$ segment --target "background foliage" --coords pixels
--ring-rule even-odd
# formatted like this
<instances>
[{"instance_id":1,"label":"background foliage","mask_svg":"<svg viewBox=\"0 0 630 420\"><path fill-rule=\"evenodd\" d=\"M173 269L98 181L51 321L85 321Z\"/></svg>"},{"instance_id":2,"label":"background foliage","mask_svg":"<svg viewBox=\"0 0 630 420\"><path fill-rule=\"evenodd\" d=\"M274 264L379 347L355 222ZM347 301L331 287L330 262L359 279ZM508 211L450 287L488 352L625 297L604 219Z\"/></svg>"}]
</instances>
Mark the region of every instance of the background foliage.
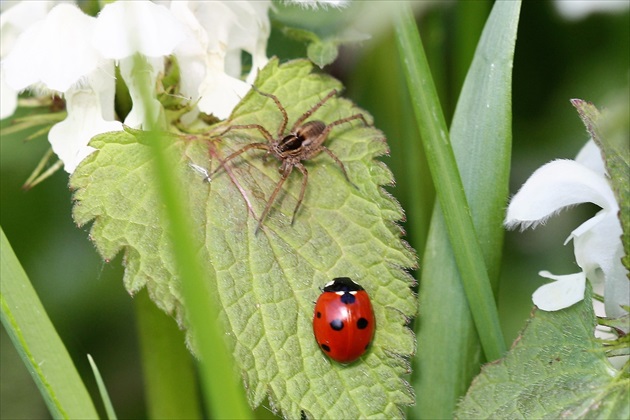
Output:
<instances>
[{"instance_id":1,"label":"background foliage","mask_svg":"<svg viewBox=\"0 0 630 420\"><path fill-rule=\"evenodd\" d=\"M43 184L25 193L20 187L48 147L44 136L25 143L17 137L3 135L0 144L0 223L93 396L98 393L85 354L93 354L109 390L119 417L146 417L133 302L123 289L120 256L111 261L102 262L87 237L87 228L77 229L71 218L71 195L66 174L60 171ZM603 107L628 96L628 69L630 65L630 18L627 12L620 15L594 15L580 21L566 21L559 16L550 2L525 2L522 8L513 75L513 128L512 193L537 167L554 158L573 158L587 138L583 126L568 99L578 97ZM390 191L401 203L408 213L407 237L421 256L433 199L428 178L410 180L402 169L402 160L412 155L415 132L410 107L405 96L404 83L390 27L381 29L371 40L342 49L338 61L325 69L343 81L348 90L344 94L374 115L376 126L387 134L392 156L383 159L394 173L397 183ZM543 230L507 234L500 290L499 308L506 341L512 342L531 310L530 294L542 283L536 273L542 268L559 273L575 272L573 248L560 246L572 228L592 214L593 208L581 206L568 212L566 217L552 219ZM452 115L465 71L490 8L490 2L464 2L446 4L419 11L419 25L448 121ZM48 417L48 413L38 391L2 329L0 355L2 368L0 418ZM269 55L277 55L282 59L306 56L303 43L286 39L277 30L270 41Z\"/></svg>"}]
</instances>

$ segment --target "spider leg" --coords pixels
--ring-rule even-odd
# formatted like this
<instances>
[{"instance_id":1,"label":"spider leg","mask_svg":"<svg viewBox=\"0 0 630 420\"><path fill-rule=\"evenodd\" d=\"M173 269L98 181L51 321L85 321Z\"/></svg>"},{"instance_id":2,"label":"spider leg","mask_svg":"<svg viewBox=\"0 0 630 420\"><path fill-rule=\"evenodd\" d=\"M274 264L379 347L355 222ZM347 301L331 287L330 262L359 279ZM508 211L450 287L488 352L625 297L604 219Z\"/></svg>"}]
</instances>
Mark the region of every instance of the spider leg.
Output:
<instances>
[{"instance_id":1,"label":"spider leg","mask_svg":"<svg viewBox=\"0 0 630 420\"><path fill-rule=\"evenodd\" d=\"M353 183L350 179L345 168L345 165L339 159L331 150L326 147L322 145L321 148L323 150L338 164L342 171L346 179L354 188L358 190L358 186Z\"/></svg>"},{"instance_id":2,"label":"spider leg","mask_svg":"<svg viewBox=\"0 0 630 420\"><path fill-rule=\"evenodd\" d=\"M220 137L231 131L235 129L255 129L259 131L268 142L273 142L273 138L269 131L262 126L258 124L248 124L244 125L232 125L230 126L222 132L212 137Z\"/></svg>"},{"instance_id":3,"label":"spider leg","mask_svg":"<svg viewBox=\"0 0 630 420\"><path fill-rule=\"evenodd\" d=\"M224 167L225 163L226 163L234 158L251 149L258 149L269 150L268 144L264 143L251 143L234 152L228 156L224 159L219 161L219 166L208 175L206 179L210 182L212 178L220 169Z\"/></svg>"},{"instance_id":4,"label":"spider leg","mask_svg":"<svg viewBox=\"0 0 630 420\"><path fill-rule=\"evenodd\" d=\"M336 89L333 89L322 99L310 109L303 114L294 124L289 132L295 132L298 127L308 118L321 107L324 103L330 99L338 93Z\"/></svg>"},{"instance_id":5,"label":"spider leg","mask_svg":"<svg viewBox=\"0 0 630 420\"><path fill-rule=\"evenodd\" d=\"M282 105L279 100L275 95L263 92L259 90L259 89L252 85L252 88L261 95L269 98L273 100L283 116L283 122L280 126L277 133L277 137L280 138L284 132L288 123L288 116L286 110Z\"/></svg>"},{"instance_id":6,"label":"spider leg","mask_svg":"<svg viewBox=\"0 0 630 420\"><path fill-rule=\"evenodd\" d=\"M291 225L293 225L297 212L300 207L304 197L308 181L308 172L302 163L298 162L295 166L296 166L303 176L301 189L298 201L295 207L292 217L291 221Z\"/></svg>"},{"instance_id":7,"label":"spider leg","mask_svg":"<svg viewBox=\"0 0 630 420\"><path fill-rule=\"evenodd\" d=\"M288 177L292 173L293 166L287 166L282 173L281 179L279 180L266 205L260 218L254 234L258 232L270 210L273 203L282 186Z\"/></svg>"},{"instance_id":8,"label":"spider leg","mask_svg":"<svg viewBox=\"0 0 630 420\"><path fill-rule=\"evenodd\" d=\"M339 125L355 120L360 119L366 126L370 126L369 125L362 114L354 114L354 115L334 121L328 124L324 130L321 135L325 138L333 128Z\"/></svg>"}]
</instances>

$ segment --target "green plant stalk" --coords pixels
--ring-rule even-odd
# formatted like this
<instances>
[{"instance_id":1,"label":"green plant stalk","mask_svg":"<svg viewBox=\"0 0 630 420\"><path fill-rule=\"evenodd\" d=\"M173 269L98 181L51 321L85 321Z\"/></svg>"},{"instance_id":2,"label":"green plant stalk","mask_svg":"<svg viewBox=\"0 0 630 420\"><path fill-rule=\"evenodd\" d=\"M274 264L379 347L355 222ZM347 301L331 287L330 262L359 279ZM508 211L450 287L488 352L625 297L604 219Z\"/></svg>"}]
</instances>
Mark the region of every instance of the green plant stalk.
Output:
<instances>
[{"instance_id":1,"label":"green plant stalk","mask_svg":"<svg viewBox=\"0 0 630 420\"><path fill-rule=\"evenodd\" d=\"M212 297L209 288L210 284L215 283L214 272L210 267L203 267L198 258L192 234L193 227L189 223L182 196L172 169L178 163L165 153L170 138L157 130L157 121L147 121L146 126L150 128L147 134L154 156L156 181L164 204L165 215L169 223L176 266L181 279L184 299L201 360L200 365L205 401L212 418L251 418L252 415L239 382L235 378L234 365L218 321L218 305ZM146 78L141 81L144 104L148 115L155 115L152 111L151 95L152 89ZM139 58L136 62L136 69L140 70L145 63ZM137 71L139 79L150 72Z\"/></svg>"},{"instance_id":2,"label":"green plant stalk","mask_svg":"<svg viewBox=\"0 0 630 420\"><path fill-rule=\"evenodd\" d=\"M152 132L150 141L154 146L157 179L164 201L166 214L170 223L175 259L182 283L184 298L199 350L201 360L200 364L205 398L213 418L250 418L251 414L240 386L234 376L233 362L229 353L218 322L218 312L215 301L210 298L209 283L216 280L209 277L214 273L210 269L204 274L196 257L191 231L192 227L188 226L186 213L176 186L176 181L169 170L174 162L166 156L163 138L160 133Z\"/></svg>"},{"instance_id":3,"label":"green plant stalk","mask_svg":"<svg viewBox=\"0 0 630 420\"><path fill-rule=\"evenodd\" d=\"M457 104L450 132L453 150L471 211L473 222L492 286L496 293L504 232L502 224L507 199L511 148L511 79L515 40L520 6L520 2L497 2L485 26ZM419 295L420 318L415 323L420 350L414 358L414 374L412 381L417 397L416 405L410 409L409 417L438 418L452 417L457 402L464 393L484 360L470 308L463 285L465 272L460 275L449 237L448 229L441 207L436 205L429 234L427 250L422 266L422 277ZM436 380L440 385L440 392L435 392ZM449 333L444 333L446 324Z\"/></svg>"},{"instance_id":4,"label":"green plant stalk","mask_svg":"<svg viewBox=\"0 0 630 420\"><path fill-rule=\"evenodd\" d=\"M491 361L499 358L505 353L505 344L499 322L498 313L481 249L478 243L470 211L449 138L448 132L414 19L408 7L401 12L396 28L398 46L406 73L410 92L419 129L436 189L437 196L443 212L450 240L457 265L462 278L464 288L486 358Z\"/></svg>"},{"instance_id":5,"label":"green plant stalk","mask_svg":"<svg viewBox=\"0 0 630 420\"><path fill-rule=\"evenodd\" d=\"M102 400L109 420L116 420L117 416L114 409L106 387L99 370L96 364L90 354L88 354L87 357L96 381L99 391Z\"/></svg>"},{"instance_id":6,"label":"green plant stalk","mask_svg":"<svg viewBox=\"0 0 630 420\"><path fill-rule=\"evenodd\" d=\"M150 299L147 292L143 290L134 297L134 302L142 359L147 410L149 418L178 418L195 419L202 418L197 382L191 353L184 346L184 335L169 316L159 309Z\"/></svg>"},{"instance_id":7,"label":"green plant stalk","mask_svg":"<svg viewBox=\"0 0 630 420\"><path fill-rule=\"evenodd\" d=\"M1 320L3 325L39 389L46 404L53 418L98 418L94 405L67 351L45 311L38 297L0 226L0 276L2 280L0 286Z\"/></svg>"}]
</instances>

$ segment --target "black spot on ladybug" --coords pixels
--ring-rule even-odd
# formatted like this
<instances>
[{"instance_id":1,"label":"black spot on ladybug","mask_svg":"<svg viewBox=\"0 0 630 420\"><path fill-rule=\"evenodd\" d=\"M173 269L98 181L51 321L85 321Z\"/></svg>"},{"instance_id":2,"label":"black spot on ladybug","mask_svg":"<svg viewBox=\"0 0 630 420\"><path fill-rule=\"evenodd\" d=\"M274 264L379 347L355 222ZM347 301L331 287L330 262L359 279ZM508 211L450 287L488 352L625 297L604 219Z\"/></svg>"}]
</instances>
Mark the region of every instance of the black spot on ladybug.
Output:
<instances>
[{"instance_id":1,"label":"black spot on ladybug","mask_svg":"<svg viewBox=\"0 0 630 420\"><path fill-rule=\"evenodd\" d=\"M342 295L341 296L341 302L347 305L352 304L354 304L356 300L356 297L352 294L348 292L347 292Z\"/></svg>"},{"instance_id":2,"label":"black spot on ladybug","mask_svg":"<svg viewBox=\"0 0 630 420\"><path fill-rule=\"evenodd\" d=\"M325 344L322 344L320 345L323 350L327 352L330 352L331 350L329 346Z\"/></svg>"},{"instance_id":3,"label":"black spot on ladybug","mask_svg":"<svg viewBox=\"0 0 630 420\"><path fill-rule=\"evenodd\" d=\"M321 316L321 312L318 311L316 314L316 316L318 319L321 318L322 314Z\"/></svg>"},{"instance_id":4,"label":"black spot on ladybug","mask_svg":"<svg viewBox=\"0 0 630 420\"><path fill-rule=\"evenodd\" d=\"M338 331L342 330L344 328L343 321L339 319L334 319L334 320L330 322L330 325L333 330Z\"/></svg>"},{"instance_id":5,"label":"black spot on ladybug","mask_svg":"<svg viewBox=\"0 0 630 420\"><path fill-rule=\"evenodd\" d=\"M368 320L364 318L360 318L357 322L357 328L361 329L365 329L368 325Z\"/></svg>"}]
</instances>

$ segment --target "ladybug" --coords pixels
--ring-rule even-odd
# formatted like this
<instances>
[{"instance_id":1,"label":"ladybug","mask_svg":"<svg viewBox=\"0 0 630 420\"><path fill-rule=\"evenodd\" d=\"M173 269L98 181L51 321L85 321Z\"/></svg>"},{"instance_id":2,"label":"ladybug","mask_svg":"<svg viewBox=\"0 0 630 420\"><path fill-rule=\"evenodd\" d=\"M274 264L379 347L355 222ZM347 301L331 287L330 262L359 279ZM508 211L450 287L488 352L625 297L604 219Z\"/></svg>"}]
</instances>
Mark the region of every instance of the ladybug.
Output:
<instances>
[{"instance_id":1,"label":"ladybug","mask_svg":"<svg viewBox=\"0 0 630 420\"><path fill-rule=\"evenodd\" d=\"M365 353L371 343L375 329L375 320L369 296L362 286L347 277L339 277L326 284L315 305L313 321L313 328L316 341L324 353L332 359L340 363L345 364L353 362Z\"/></svg>"}]
</instances>

